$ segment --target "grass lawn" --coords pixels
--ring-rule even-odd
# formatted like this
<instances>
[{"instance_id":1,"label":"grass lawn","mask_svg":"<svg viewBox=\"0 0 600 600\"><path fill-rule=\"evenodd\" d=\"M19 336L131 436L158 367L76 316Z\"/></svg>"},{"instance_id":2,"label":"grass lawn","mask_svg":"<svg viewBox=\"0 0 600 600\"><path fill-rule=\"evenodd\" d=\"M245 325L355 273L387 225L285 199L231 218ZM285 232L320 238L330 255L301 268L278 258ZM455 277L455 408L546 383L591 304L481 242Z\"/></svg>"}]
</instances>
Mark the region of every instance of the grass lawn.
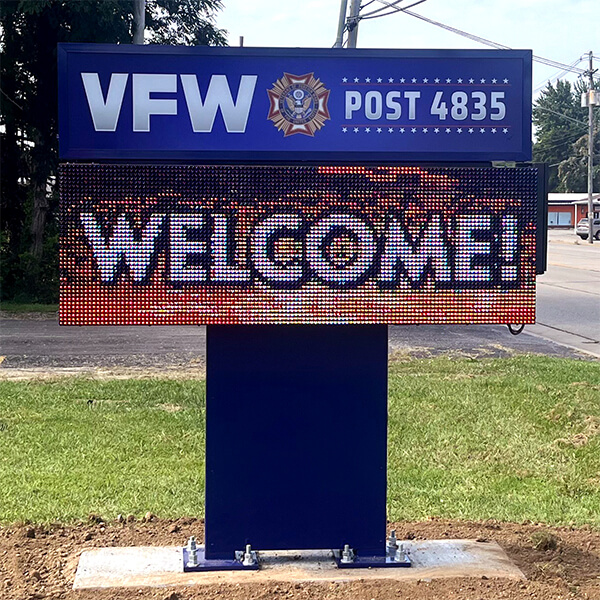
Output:
<instances>
[{"instance_id":1,"label":"grass lawn","mask_svg":"<svg viewBox=\"0 0 600 600\"><path fill-rule=\"evenodd\" d=\"M530 520L551 524L588 523L600 528L600 363L534 356L521 356L516 358L480 360L439 358L391 363L389 385L389 469L388 514L390 519L416 519L434 516L471 519ZM0 522L74 520L95 513L109 520L120 513L141 515L149 510L163 517L202 515L205 387L203 381L60 379L46 382L0 382Z\"/></svg>"},{"instance_id":2,"label":"grass lawn","mask_svg":"<svg viewBox=\"0 0 600 600\"><path fill-rule=\"evenodd\" d=\"M10 313L26 313L30 312L39 313L54 313L59 311L59 304L34 304L28 303L6 302L0 302L0 310Z\"/></svg>"}]
</instances>

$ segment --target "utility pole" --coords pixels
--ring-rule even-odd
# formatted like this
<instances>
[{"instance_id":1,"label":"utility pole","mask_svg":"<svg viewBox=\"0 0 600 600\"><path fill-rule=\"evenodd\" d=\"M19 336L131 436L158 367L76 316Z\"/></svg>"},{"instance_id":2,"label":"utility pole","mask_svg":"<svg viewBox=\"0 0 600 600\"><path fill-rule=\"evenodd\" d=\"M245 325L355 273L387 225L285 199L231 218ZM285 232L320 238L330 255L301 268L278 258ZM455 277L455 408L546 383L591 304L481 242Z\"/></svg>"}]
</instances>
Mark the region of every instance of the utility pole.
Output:
<instances>
[{"instance_id":1,"label":"utility pole","mask_svg":"<svg viewBox=\"0 0 600 600\"><path fill-rule=\"evenodd\" d=\"M589 56L589 68L587 72L589 82L587 96L586 100L588 108L588 224L589 228L588 243L593 244L594 238L593 233L594 211L593 188L593 161L594 139L594 118L593 109L594 105L598 103L597 96L594 89L594 83L593 76L596 71L593 68L593 53L590 49Z\"/></svg>"},{"instance_id":2,"label":"utility pole","mask_svg":"<svg viewBox=\"0 0 600 600\"><path fill-rule=\"evenodd\" d=\"M341 0L337 35L335 43L333 47L336 48L342 48L343 44L343 35L345 30L346 20L347 4L348 0Z\"/></svg>"},{"instance_id":3,"label":"utility pole","mask_svg":"<svg viewBox=\"0 0 600 600\"><path fill-rule=\"evenodd\" d=\"M360 4L360 0L351 0L350 9L350 13L348 17L347 23L348 33L348 48L356 48L357 46L358 25L359 21Z\"/></svg>"},{"instance_id":4,"label":"utility pole","mask_svg":"<svg viewBox=\"0 0 600 600\"><path fill-rule=\"evenodd\" d=\"M133 44L144 44L145 15L146 4L145 0L134 0L133 5L134 28L133 37Z\"/></svg>"}]
</instances>

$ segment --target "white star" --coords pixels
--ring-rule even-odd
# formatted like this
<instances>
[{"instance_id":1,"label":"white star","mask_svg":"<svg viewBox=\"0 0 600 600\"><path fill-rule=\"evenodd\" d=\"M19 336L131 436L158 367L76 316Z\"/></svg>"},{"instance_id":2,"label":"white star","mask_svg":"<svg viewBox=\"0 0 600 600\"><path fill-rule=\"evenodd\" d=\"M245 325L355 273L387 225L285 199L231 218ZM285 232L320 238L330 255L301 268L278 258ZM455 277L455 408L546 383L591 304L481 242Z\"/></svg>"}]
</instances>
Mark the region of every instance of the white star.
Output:
<instances>
[{"instance_id":1,"label":"white star","mask_svg":"<svg viewBox=\"0 0 600 600\"><path fill-rule=\"evenodd\" d=\"M370 133L371 129L368 127L366 127L365 130L366 133Z\"/></svg>"},{"instance_id":2,"label":"white star","mask_svg":"<svg viewBox=\"0 0 600 600\"><path fill-rule=\"evenodd\" d=\"M434 128L434 133L439 133L440 129L439 131L439 128Z\"/></svg>"},{"instance_id":3,"label":"white star","mask_svg":"<svg viewBox=\"0 0 600 600\"><path fill-rule=\"evenodd\" d=\"M401 128L399 129L400 133L404 133L405 131L405 129L403 128Z\"/></svg>"},{"instance_id":4,"label":"white star","mask_svg":"<svg viewBox=\"0 0 600 600\"><path fill-rule=\"evenodd\" d=\"M428 81L428 78L423 78L423 83L428 83L429 79Z\"/></svg>"},{"instance_id":5,"label":"white star","mask_svg":"<svg viewBox=\"0 0 600 600\"><path fill-rule=\"evenodd\" d=\"M468 133L472 134L474 131L474 129L473 128L469 128L468 131Z\"/></svg>"},{"instance_id":6,"label":"white star","mask_svg":"<svg viewBox=\"0 0 600 600\"><path fill-rule=\"evenodd\" d=\"M391 76L389 79L388 77L388 82L391 83L393 83L394 80Z\"/></svg>"},{"instance_id":7,"label":"white star","mask_svg":"<svg viewBox=\"0 0 600 600\"><path fill-rule=\"evenodd\" d=\"M413 78L411 79L412 83L416 83L417 81L417 79L415 78Z\"/></svg>"},{"instance_id":8,"label":"white star","mask_svg":"<svg viewBox=\"0 0 600 600\"><path fill-rule=\"evenodd\" d=\"M353 129L354 133L358 133L359 131L360 130L356 127Z\"/></svg>"},{"instance_id":9,"label":"white star","mask_svg":"<svg viewBox=\"0 0 600 600\"><path fill-rule=\"evenodd\" d=\"M445 131L446 133L450 133L451 132L450 128L446 128Z\"/></svg>"},{"instance_id":10,"label":"white star","mask_svg":"<svg viewBox=\"0 0 600 600\"><path fill-rule=\"evenodd\" d=\"M359 78L357 77L355 77L354 80L355 83L358 83L359 82Z\"/></svg>"},{"instance_id":11,"label":"white star","mask_svg":"<svg viewBox=\"0 0 600 600\"><path fill-rule=\"evenodd\" d=\"M497 132L496 128L492 128L491 131L492 133L496 133Z\"/></svg>"},{"instance_id":12,"label":"white star","mask_svg":"<svg viewBox=\"0 0 600 600\"><path fill-rule=\"evenodd\" d=\"M508 129L507 128L503 128L503 130L502 130L504 134L508 133Z\"/></svg>"},{"instance_id":13,"label":"white star","mask_svg":"<svg viewBox=\"0 0 600 600\"><path fill-rule=\"evenodd\" d=\"M498 83L497 82L497 79L495 78L494 78L490 81L494 84Z\"/></svg>"},{"instance_id":14,"label":"white star","mask_svg":"<svg viewBox=\"0 0 600 600\"><path fill-rule=\"evenodd\" d=\"M439 78L435 78L434 81L436 84L440 82L440 79Z\"/></svg>"},{"instance_id":15,"label":"white star","mask_svg":"<svg viewBox=\"0 0 600 600\"><path fill-rule=\"evenodd\" d=\"M391 127L389 127L388 130L389 133L393 133L393 128Z\"/></svg>"},{"instance_id":16,"label":"white star","mask_svg":"<svg viewBox=\"0 0 600 600\"><path fill-rule=\"evenodd\" d=\"M457 133L460 133L458 134L462 133L462 128L458 128L457 131Z\"/></svg>"},{"instance_id":17,"label":"white star","mask_svg":"<svg viewBox=\"0 0 600 600\"><path fill-rule=\"evenodd\" d=\"M486 82L485 78L481 78L480 81L480 83L484 84Z\"/></svg>"},{"instance_id":18,"label":"white star","mask_svg":"<svg viewBox=\"0 0 600 600\"><path fill-rule=\"evenodd\" d=\"M400 83L405 83L405 78L401 78L400 81Z\"/></svg>"},{"instance_id":19,"label":"white star","mask_svg":"<svg viewBox=\"0 0 600 600\"><path fill-rule=\"evenodd\" d=\"M447 78L446 81L446 83L451 83L451 79L449 78Z\"/></svg>"},{"instance_id":20,"label":"white star","mask_svg":"<svg viewBox=\"0 0 600 600\"><path fill-rule=\"evenodd\" d=\"M411 131L412 133L416 133L417 129L416 131L416 128L412 128Z\"/></svg>"},{"instance_id":21,"label":"white star","mask_svg":"<svg viewBox=\"0 0 600 600\"><path fill-rule=\"evenodd\" d=\"M343 127L342 130L343 133L346 133L347 131L347 127Z\"/></svg>"},{"instance_id":22,"label":"white star","mask_svg":"<svg viewBox=\"0 0 600 600\"><path fill-rule=\"evenodd\" d=\"M365 80L366 83L370 83L371 79L368 77L366 77Z\"/></svg>"},{"instance_id":23,"label":"white star","mask_svg":"<svg viewBox=\"0 0 600 600\"><path fill-rule=\"evenodd\" d=\"M381 83L382 82L382 78L380 77L378 78L377 79L377 83Z\"/></svg>"},{"instance_id":24,"label":"white star","mask_svg":"<svg viewBox=\"0 0 600 600\"><path fill-rule=\"evenodd\" d=\"M473 78L469 78L469 83L472 84L474 83L474 79Z\"/></svg>"},{"instance_id":25,"label":"white star","mask_svg":"<svg viewBox=\"0 0 600 600\"><path fill-rule=\"evenodd\" d=\"M463 81L463 80L462 78L458 78L457 81L460 85Z\"/></svg>"},{"instance_id":26,"label":"white star","mask_svg":"<svg viewBox=\"0 0 600 600\"><path fill-rule=\"evenodd\" d=\"M509 81L506 77L504 80L503 78L503 83L506 84L510 83L509 82Z\"/></svg>"},{"instance_id":27,"label":"white star","mask_svg":"<svg viewBox=\"0 0 600 600\"><path fill-rule=\"evenodd\" d=\"M342 80L343 83L346 83L348 81L347 77L343 77Z\"/></svg>"},{"instance_id":28,"label":"white star","mask_svg":"<svg viewBox=\"0 0 600 600\"><path fill-rule=\"evenodd\" d=\"M382 132L382 128L380 127L377 128L377 133L381 133Z\"/></svg>"},{"instance_id":29,"label":"white star","mask_svg":"<svg viewBox=\"0 0 600 600\"><path fill-rule=\"evenodd\" d=\"M423 128L423 133L428 133L428 128Z\"/></svg>"},{"instance_id":30,"label":"white star","mask_svg":"<svg viewBox=\"0 0 600 600\"><path fill-rule=\"evenodd\" d=\"M485 133L485 129L484 128L480 128L480 133L483 133L481 134Z\"/></svg>"}]
</instances>

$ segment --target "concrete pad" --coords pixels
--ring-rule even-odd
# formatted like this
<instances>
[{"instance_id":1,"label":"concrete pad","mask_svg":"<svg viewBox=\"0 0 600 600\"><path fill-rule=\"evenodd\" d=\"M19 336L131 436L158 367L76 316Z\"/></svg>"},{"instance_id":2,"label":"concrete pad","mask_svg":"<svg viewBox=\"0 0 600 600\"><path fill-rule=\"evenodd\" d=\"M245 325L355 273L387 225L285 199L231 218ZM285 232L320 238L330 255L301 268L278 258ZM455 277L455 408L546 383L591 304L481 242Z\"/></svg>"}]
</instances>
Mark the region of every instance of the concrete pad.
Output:
<instances>
[{"instance_id":1,"label":"concrete pad","mask_svg":"<svg viewBox=\"0 0 600 600\"><path fill-rule=\"evenodd\" d=\"M378 568L342 570L337 568L331 551L317 550L259 552L260 571L244 571L184 573L181 547L140 547L102 548L87 550L82 553L76 574L73 589L84 589L126 587L157 587L183 585L211 585L223 583L310 582L350 581L364 579L416 580L426 578L475 577L497 577L513 579L525 579L524 575L509 558L497 543L468 540L417 540L404 542L414 564L411 568Z\"/></svg>"}]
</instances>

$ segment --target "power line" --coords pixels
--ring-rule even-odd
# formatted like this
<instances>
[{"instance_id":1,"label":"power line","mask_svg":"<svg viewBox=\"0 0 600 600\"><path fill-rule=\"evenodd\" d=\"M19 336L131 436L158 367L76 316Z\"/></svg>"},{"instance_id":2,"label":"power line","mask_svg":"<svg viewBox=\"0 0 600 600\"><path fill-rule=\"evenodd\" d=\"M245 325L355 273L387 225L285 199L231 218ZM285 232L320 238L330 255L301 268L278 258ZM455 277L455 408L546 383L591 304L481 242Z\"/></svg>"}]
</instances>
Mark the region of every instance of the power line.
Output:
<instances>
[{"instance_id":1,"label":"power line","mask_svg":"<svg viewBox=\"0 0 600 600\"><path fill-rule=\"evenodd\" d=\"M566 144L571 144L575 142L583 136L583 132L579 133L573 133L573 132L561 139L556 143L549 146L546 146L543 141L538 141L535 146L540 150L544 152L548 151Z\"/></svg>"},{"instance_id":2,"label":"power line","mask_svg":"<svg viewBox=\"0 0 600 600\"><path fill-rule=\"evenodd\" d=\"M394 12L401 12L409 15L446 30L479 43L493 47L497 49L511 49L510 47L464 31L429 18L409 10L408 7L401 9L386 0L377 0L381 3L384 4ZM586 72L582 69L539 56L533 54L533 60L539 63L573 72L579 74Z\"/></svg>"},{"instance_id":3,"label":"power line","mask_svg":"<svg viewBox=\"0 0 600 600\"><path fill-rule=\"evenodd\" d=\"M458 29L433 20L418 14L411 11L405 10L406 13L417 18L462 36L478 42L484 44L500 49L511 49L510 47L463 31ZM533 55L533 60L537 62L576 73L583 74L584 70L549 59L537 55Z\"/></svg>"},{"instance_id":4,"label":"power line","mask_svg":"<svg viewBox=\"0 0 600 600\"><path fill-rule=\"evenodd\" d=\"M374 16L364 16L360 18L365 20L383 17L390 15L396 12L403 12L410 8L411 8L426 1L427 0L419 0L411 4L405 8L398 8L394 5L398 3L396 3L387 5L394 9L381 14L373 14L380 11L374 11L368 14ZM385 9L379 9L382 10L387 10Z\"/></svg>"},{"instance_id":5,"label":"power line","mask_svg":"<svg viewBox=\"0 0 600 600\"><path fill-rule=\"evenodd\" d=\"M391 7L394 7L404 0L396 0L393 2L384 2L385 6L379 8L368 13L366 13L360 18L364 18L379 12L386 10ZM372 0L365 5L361 5L361 10L376 0Z\"/></svg>"},{"instance_id":6,"label":"power line","mask_svg":"<svg viewBox=\"0 0 600 600\"><path fill-rule=\"evenodd\" d=\"M368 2L363 5L361 5L361 9L365 8L371 4L372 4L378 0L369 0Z\"/></svg>"},{"instance_id":7,"label":"power line","mask_svg":"<svg viewBox=\"0 0 600 600\"><path fill-rule=\"evenodd\" d=\"M587 126L589 124L588 123L568 116L548 108L537 105L538 106L534 105L535 110L542 110L553 114L563 118L581 125Z\"/></svg>"},{"instance_id":8,"label":"power line","mask_svg":"<svg viewBox=\"0 0 600 600\"><path fill-rule=\"evenodd\" d=\"M547 78L544 82L539 84L534 88L533 92L535 93L539 91L546 86L546 84L550 82L555 79L559 80L569 71L566 69L561 69L553 74L551 77ZM568 66L571 68L575 66L584 60L581 56L573 62Z\"/></svg>"},{"instance_id":9,"label":"power line","mask_svg":"<svg viewBox=\"0 0 600 600\"><path fill-rule=\"evenodd\" d=\"M458 29L433 20L418 14L411 11L405 10L406 14L416 17L429 23L435 25L462 36L478 42L484 44L500 49L511 49L510 47L463 31ZM533 55L533 60L536 62L559 68L579 74L583 74L584 70L573 66L562 63L536 55Z\"/></svg>"}]
</instances>

